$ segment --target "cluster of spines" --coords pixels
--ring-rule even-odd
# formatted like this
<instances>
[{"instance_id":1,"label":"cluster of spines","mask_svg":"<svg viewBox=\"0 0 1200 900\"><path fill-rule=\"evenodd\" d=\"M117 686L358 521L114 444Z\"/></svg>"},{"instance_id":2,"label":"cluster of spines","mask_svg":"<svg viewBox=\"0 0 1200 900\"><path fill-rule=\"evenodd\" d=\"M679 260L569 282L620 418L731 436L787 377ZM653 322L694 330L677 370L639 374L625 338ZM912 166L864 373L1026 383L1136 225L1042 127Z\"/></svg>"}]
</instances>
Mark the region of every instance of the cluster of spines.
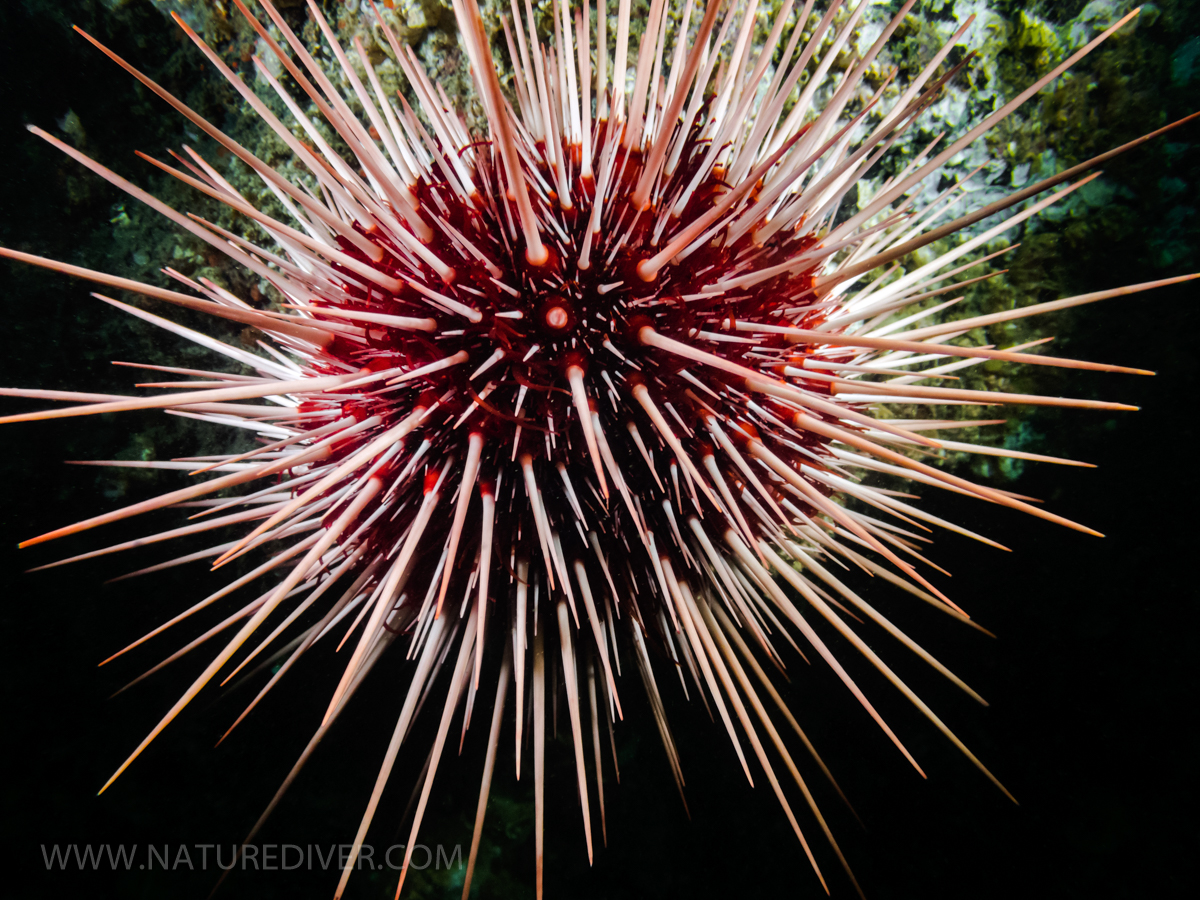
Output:
<instances>
[{"instance_id":1,"label":"cluster of spines","mask_svg":"<svg viewBox=\"0 0 1200 900\"><path fill-rule=\"evenodd\" d=\"M474 137L376 9L376 24L420 101L423 118L402 97L387 99L359 37L353 43L366 83L314 2L308 3L364 122L269 1L262 4L286 46L237 0L233 2L355 157L342 160L261 60L255 67L308 139L303 141L180 20L180 26L310 172L310 183L292 183L106 48L101 49L252 170L291 218L290 226L257 209L193 149L176 156L183 169L148 160L254 221L274 243L270 250L195 216L182 215L38 128L33 132L227 255L279 291L289 312L255 309L215 284L165 269L190 295L6 250L1 254L258 328L266 356L230 346L110 298L101 299L233 360L254 375L157 367L200 380L142 385L184 391L150 398L14 389L5 394L81 403L2 422L154 408L254 432L263 444L247 454L136 464L218 477L32 539L30 545L163 507L200 507L195 523L61 561L56 565L218 528L256 523L248 535L132 574L210 557L220 566L270 541L291 539L284 550L124 649L129 650L254 580L280 570L288 574L153 670L235 625L238 632L112 778L116 777L274 616L274 628L223 677L234 677L311 611L325 611L271 658L281 664L235 726L315 643L344 624L343 644L358 634L317 732L254 830L255 834L385 648L403 637L416 667L353 848L360 848L413 718L442 668L452 674L408 846L410 855L456 709L468 727L489 644L503 644L464 898L469 889L511 678L514 687L516 768L520 777L527 689L532 695L538 893L541 889L546 662L560 668L566 689L588 857L592 856L591 791L606 833L599 719L619 719L620 654L632 654L682 795L682 753L672 739L648 644L660 643L683 685L717 710L749 782L748 742L823 885L825 881L763 746L769 737L848 875L850 870L758 692L761 687L832 784L833 779L760 664L785 665L773 642L793 627L827 663L917 770L921 770L793 602L796 594L862 653L988 776L997 780L843 620L869 618L978 700L978 696L844 582L833 566L876 574L965 624L970 618L917 570L928 523L995 544L906 502L910 495L862 482L859 473L880 473L977 497L1088 532L1010 492L977 485L921 461L912 450L947 449L1079 464L941 439L941 432L997 422L883 419L874 404L1044 403L1115 410L1122 404L972 391L925 383L986 360L1127 372L1138 370L944 342L971 329L1179 281L1170 279L939 324L918 324L960 299L902 316L903 308L972 283L953 278L993 257L957 262L1086 182L1077 181L909 272L893 276L899 258L1079 175L1161 131L939 226L964 195L960 182L917 210L909 193L1128 20L1127 16L958 140L927 145L856 214L834 224L845 191L867 176L960 68L943 65L968 20L889 106L890 76L871 92L863 79L911 7L910 0L835 82L829 72L869 6L862 1L835 27L840 0L818 15L787 0L762 47L753 45L756 5L709 4L692 33L693 2L684 3L677 44L668 48L666 0L652 0L629 96L624 92L631 3L620 0L611 70L605 2L591 9L552 2L553 43L540 40L530 0L502 25L514 73L515 108L497 77L487 30L474 0L454 1L490 133ZM585 777L585 695L589 704L596 788ZM247 495L199 499L264 478L279 479ZM786 117L783 108L806 70L811 76ZM794 28L774 72L769 68L789 22Z\"/></svg>"}]
</instances>

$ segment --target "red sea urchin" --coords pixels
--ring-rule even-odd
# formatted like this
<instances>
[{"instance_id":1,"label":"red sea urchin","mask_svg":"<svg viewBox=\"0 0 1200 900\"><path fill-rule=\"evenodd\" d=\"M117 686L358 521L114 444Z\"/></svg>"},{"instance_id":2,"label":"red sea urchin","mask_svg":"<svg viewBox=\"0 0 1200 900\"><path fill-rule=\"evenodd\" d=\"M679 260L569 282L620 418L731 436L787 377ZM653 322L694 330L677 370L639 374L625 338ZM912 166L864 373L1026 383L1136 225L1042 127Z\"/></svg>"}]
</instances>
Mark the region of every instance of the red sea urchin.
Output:
<instances>
[{"instance_id":1,"label":"red sea urchin","mask_svg":"<svg viewBox=\"0 0 1200 900\"><path fill-rule=\"evenodd\" d=\"M1129 369L942 343L968 328L1153 287L1143 284L964 321L916 326L900 309L958 286L956 261L1080 185L1078 181L896 280L863 280L883 264L1074 178L1106 155L941 227L956 190L914 210L912 189L1127 20L1115 26L944 150L928 149L846 222L834 219L843 196L907 130L958 68L941 69L953 40L894 101L884 86L863 92L863 77L911 2L811 113L818 88L867 4L838 21L839 4L798 12L815 36L802 48L797 26L772 74L768 71L793 8L787 3L758 55L751 46L754 5L711 4L690 40L665 47L665 3L652 3L631 92L609 92L606 15L594 34L583 10L556 6L552 49L540 45L528 4L508 31L518 115L493 76L490 43L473 0L455 6L491 134L474 140L406 48L379 22L425 113L386 98L360 45L365 85L314 4L310 7L367 118L357 116L270 3L263 4L290 53L239 5L302 91L354 155L354 166L332 149L266 67L259 67L310 141L302 141L183 25L310 173L299 185L284 178L140 74L133 73L263 178L293 224L267 217L191 150L173 174L258 222L274 244L269 251L204 221L180 215L44 132L34 131L274 285L292 312L256 310L213 284L173 275L196 293L171 292L5 250L0 253L256 327L273 342L266 357L228 346L113 300L107 301L239 362L255 375L173 369L202 380L157 385L185 391L146 399L30 390L9 393L85 404L7 421L158 407L256 433L265 443L250 454L152 466L217 471L217 478L32 539L33 544L145 511L183 504L205 507L195 522L139 543L254 522L252 532L208 552L220 565L275 538L293 540L248 575L171 620L164 628L277 567L289 574L205 635L239 631L117 774L245 647L225 681L295 624L288 655L259 698L320 639L340 630L348 659L311 750L388 645L399 638L417 664L357 840L362 842L400 746L427 691L436 687L442 717L408 846L412 848L451 722L463 703L465 729L485 670L496 696L476 829L477 842L508 691L515 693L516 766L532 743L540 890L546 670L557 665L566 688L585 838L591 850L591 799L603 819L603 784L585 779L585 736L601 773L599 722L620 719L620 664L638 669L677 782L683 774L655 680L672 666L720 717L749 779L755 754L819 876L820 871L762 743L769 738L840 861L841 855L764 704L770 702L820 763L763 671L790 658L777 645L797 630L914 764L803 615L812 609L866 656L990 778L983 766L852 631L841 615L868 616L966 691L971 690L884 619L832 570L837 566L874 572L954 618L970 620L912 567L921 521L968 533L857 477L882 471L1005 505L1080 529L1005 492L972 484L916 459L912 447L965 447L923 435L965 423L881 419L871 403L1008 402L1122 408L1115 404L966 391L924 383L985 359L1121 371ZM626 72L630 4L621 2L612 72ZM786 118L783 104L812 62L816 72ZM960 359L906 374L905 367L933 359ZM196 500L245 483L250 493Z\"/></svg>"}]
</instances>

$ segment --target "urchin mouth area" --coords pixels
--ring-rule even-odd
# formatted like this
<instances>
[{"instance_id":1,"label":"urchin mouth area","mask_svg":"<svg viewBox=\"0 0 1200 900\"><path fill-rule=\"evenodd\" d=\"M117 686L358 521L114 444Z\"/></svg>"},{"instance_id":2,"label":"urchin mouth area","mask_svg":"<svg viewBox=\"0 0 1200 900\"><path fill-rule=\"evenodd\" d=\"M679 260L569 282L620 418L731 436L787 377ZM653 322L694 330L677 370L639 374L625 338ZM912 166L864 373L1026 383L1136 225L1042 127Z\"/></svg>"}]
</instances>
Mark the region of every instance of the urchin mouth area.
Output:
<instances>
[{"instance_id":1,"label":"urchin mouth area","mask_svg":"<svg viewBox=\"0 0 1200 900\"><path fill-rule=\"evenodd\" d=\"M564 304L560 302L552 302L547 307L542 316L542 320L546 328L556 334L564 332L568 327L571 321L571 316Z\"/></svg>"}]
</instances>

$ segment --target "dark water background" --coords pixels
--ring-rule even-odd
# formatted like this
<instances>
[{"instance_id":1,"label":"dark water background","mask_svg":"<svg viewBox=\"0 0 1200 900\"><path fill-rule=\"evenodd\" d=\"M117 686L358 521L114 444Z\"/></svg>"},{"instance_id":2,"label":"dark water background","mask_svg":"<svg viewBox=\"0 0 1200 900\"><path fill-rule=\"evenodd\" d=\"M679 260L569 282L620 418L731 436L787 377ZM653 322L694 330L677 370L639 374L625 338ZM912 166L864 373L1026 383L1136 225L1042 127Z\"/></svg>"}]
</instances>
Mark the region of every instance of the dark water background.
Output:
<instances>
[{"instance_id":1,"label":"dark water background","mask_svg":"<svg viewBox=\"0 0 1200 900\"><path fill-rule=\"evenodd\" d=\"M1011 805L878 678L853 659L847 664L931 776L924 784L823 670L796 671L788 696L869 830L865 833L819 784L817 794L869 897L1169 897L1189 891L1197 850L1195 778L1196 431L1197 287L1187 286L1089 307L1073 320L1059 353L1157 369L1156 379L1073 373L1064 392L1137 403L1140 413L1077 412L1032 418L1040 452L1095 461L1099 471L1030 466L1012 487L1108 534L1101 540L946 495L932 509L1013 547L1011 556L951 535L939 535L936 557L955 571L951 594L1000 638L990 641L877 590L867 595L991 701L984 711L890 646L884 654L1010 788L1023 805ZM320 718L332 663L300 671L217 751L210 747L248 698L204 694L102 798L94 792L203 665L197 656L110 702L105 697L159 658L158 645L100 671L95 663L207 588L211 576L181 567L169 575L105 587L102 580L153 561L151 554L25 575L24 568L99 545L97 535L16 554L16 541L114 506L114 495L150 496L152 484L60 465L62 458L108 458L142 442L164 457L195 452L196 431L173 430L155 414L6 426L1 433L0 577L5 765L3 897L205 897L215 871L47 872L41 846L77 844L189 845L236 843L255 819ZM181 142L181 122L64 26L76 20L186 95L200 83L199 55L180 46L159 13L141 0L122 5L119 28L99 1L43 4L4 0L0 13L0 244L120 271L137 247L113 250L117 194L21 130L26 121L51 129L72 108L87 130L87 150L124 173L146 173L129 152ZM623 783L608 786L609 844L589 870L583 855L569 743L561 737L549 747L547 888L549 897L820 896L820 890L766 784L747 788L725 737L660 674L688 781L689 822L678 799L639 689L624 690L627 720L619 732ZM158 339L92 300L81 282L0 263L6 338L0 358L4 385L122 391L129 380L106 360L147 358ZM1113 177L1138 188L1115 212L1115 225L1064 245L1063 276L1074 293L1196 270L1197 129L1175 136L1170 172L1184 187L1168 193L1147 172L1168 163L1161 147L1112 168ZM328 845L351 840L393 721L405 673L395 660L374 676L261 837L264 842ZM532 896L531 783L513 784L510 732L504 732L476 896ZM1163 3L1175 18L1142 36L1152 51L1128 77L1168 119L1200 107L1199 79L1179 84L1172 63L1200 30L1194 8ZM468 846L486 719L468 735L463 757L442 764L422 840ZM218 897L331 896L336 873L240 873ZM408 836L402 814L424 753L403 753L370 838L380 848ZM799 814L837 897L853 895L805 814ZM456 876L414 876L410 896L457 896ZM351 896L392 896L391 872L352 878ZM104 533L112 542L142 533L141 522Z\"/></svg>"}]
</instances>

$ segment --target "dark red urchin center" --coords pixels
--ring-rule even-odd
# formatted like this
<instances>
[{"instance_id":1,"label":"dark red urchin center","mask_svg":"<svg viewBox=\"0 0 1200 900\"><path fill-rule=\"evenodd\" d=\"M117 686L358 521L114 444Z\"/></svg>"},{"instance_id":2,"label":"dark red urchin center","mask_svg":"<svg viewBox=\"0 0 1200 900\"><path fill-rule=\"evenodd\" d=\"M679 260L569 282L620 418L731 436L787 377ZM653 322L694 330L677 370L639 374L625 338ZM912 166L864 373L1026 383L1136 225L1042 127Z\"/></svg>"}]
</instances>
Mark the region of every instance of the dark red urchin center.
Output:
<instances>
[{"instance_id":1,"label":"dark red urchin center","mask_svg":"<svg viewBox=\"0 0 1200 900\"><path fill-rule=\"evenodd\" d=\"M643 345L636 332L644 325L682 341L708 340L707 350L733 362L761 366L746 355L774 353L795 366L797 353L783 338L739 339L732 331L736 320L763 321L787 312L792 322L804 320L803 307L816 306L809 272L802 270L731 288L722 283L740 274L777 265L803 253L815 240L783 231L760 244L749 228L732 245L706 236L651 283L639 277L636 269L686 224L709 212L729 190L718 169L700 178L680 216L656 217L652 211L637 211L624 199L642 173L643 153L616 147L612 167L618 182L610 191L604 218L614 226L588 234L598 185L576 174L571 183L569 210L552 190L541 199L539 215L546 226L548 259L542 266L529 265L498 165L485 153L479 153L473 174L483 189L467 200L446 184L422 183L417 189L427 215L438 226L432 249L455 270L454 284L444 285L426 266L424 284L406 278L404 290L392 295L370 286L341 309L409 316L432 316L438 327L432 335L381 328L367 330L368 348L334 342L332 354L374 368L422 369L462 353L466 360L420 378L458 415L467 414L504 445L517 444L536 458L552 455L555 444L537 436L556 433L571 416L571 394L562 386L565 354L571 353L587 374L591 396L602 396L634 366L655 381L655 393L671 405L672 416L702 412L695 399L697 381L719 393L729 379ZM693 180L707 147L699 141L686 152L660 194L670 198ZM381 271L400 275L399 248L387 247L382 234L367 235L387 248ZM599 124L595 165L599 168L608 124ZM533 178L553 184L553 171L544 161ZM586 241L590 259L586 270L578 265ZM823 318L818 307L806 326ZM363 255L343 241L345 252Z\"/></svg>"}]
</instances>

